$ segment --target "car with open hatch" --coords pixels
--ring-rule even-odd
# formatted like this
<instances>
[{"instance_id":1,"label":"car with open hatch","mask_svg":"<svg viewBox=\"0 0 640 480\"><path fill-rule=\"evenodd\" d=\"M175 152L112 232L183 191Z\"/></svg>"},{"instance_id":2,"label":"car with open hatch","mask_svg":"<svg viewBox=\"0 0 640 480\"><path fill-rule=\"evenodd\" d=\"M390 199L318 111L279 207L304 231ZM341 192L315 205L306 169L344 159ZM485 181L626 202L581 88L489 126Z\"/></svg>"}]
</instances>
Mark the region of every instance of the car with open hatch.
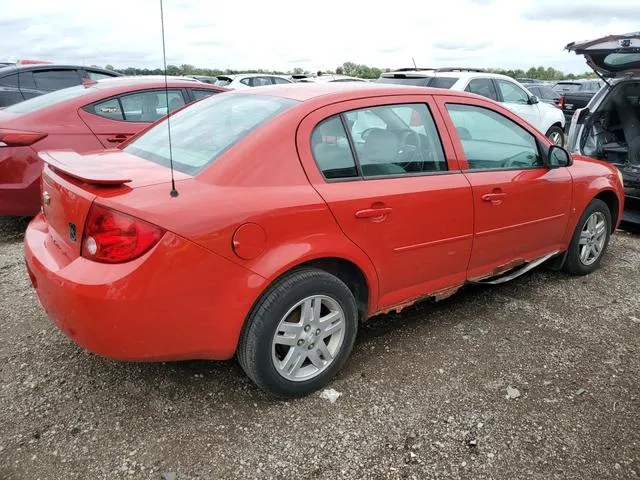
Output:
<instances>
[{"instance_id":1,"label":"car with open hatch","mask_svg":"<svg viewBox=\"0 0 640 480\"><path fill-rule=\"evenodd\" d=\"M625 190L625 209L622 219L624 228L640 232L640 31L631 34L611 35L588 41L573 42L564 47L568 50L584 56L588 64L602 80L603 85L584 108L579 108L574 112L570 123L567 146L573 152L604 161L616 166L622 173Z\"/></svg>"},{"instance_id":2,"label":"car with open hatch","mask_svg":"<svg viewBox=\"0 0 640 480\"><path fill-rule=\"evenodd\" d=\"M29 223L23 249L29 276L44 310L64 333L85 349L113 359L142 361L237 358L248 376L263 390L278 396L304 396L323 386L341 369L351 351L360 322L380 313L401 309L425 298L443 299L467 284L501 284L547 262L572 274L585 275L598 268L624 205L618 169L606 163L569 154L504 106L487 98L462 92L371 83L329 82L249 89L213 96L172 114L116 150L84 155L69 151L39 152L46 165L42 177L43 193L42 212Z\"/></svg>"},{"instance_id":3,"label":"car with open hatch","mask_svg":"<svg viewBox=\"0 0 640 480\"><path fill-rule=\"evenodd\" d=\"M169 111L173 111L201 98L228 90L221 87L179 77L166 79L162 77L147 76L143 77L126 77L89 81L82 85L62 89L15 104L0 111L0 215L15 216L34 216L39 212L41 203L40 176L43 165L37 154L40 150L69 148L77 152L85 152L112 148L146 128Z\"/></svg>"}]
</instances>

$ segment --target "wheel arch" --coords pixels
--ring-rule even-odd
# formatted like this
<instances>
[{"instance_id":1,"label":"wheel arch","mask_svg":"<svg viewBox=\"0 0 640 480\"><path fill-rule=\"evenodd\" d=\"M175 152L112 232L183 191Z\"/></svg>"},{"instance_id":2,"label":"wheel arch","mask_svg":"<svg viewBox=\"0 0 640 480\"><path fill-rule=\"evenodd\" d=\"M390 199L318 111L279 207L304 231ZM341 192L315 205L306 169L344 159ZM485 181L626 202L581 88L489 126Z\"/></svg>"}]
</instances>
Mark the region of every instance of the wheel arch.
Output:
<instances>
[{"instance_id":1,"label":"wheel arch","mask_svg":"<svg viewBox=\"0 0 640 480\"><path fill-rule=\"evenodd\" d=\"M620 203L618 197L614 191L609 189L605 189L596 194L592 199L598 199L604 202L608 207L610 211L612 219L612 232L617 227L619 218L619 207Z\"/></svg>"}]
</instances>

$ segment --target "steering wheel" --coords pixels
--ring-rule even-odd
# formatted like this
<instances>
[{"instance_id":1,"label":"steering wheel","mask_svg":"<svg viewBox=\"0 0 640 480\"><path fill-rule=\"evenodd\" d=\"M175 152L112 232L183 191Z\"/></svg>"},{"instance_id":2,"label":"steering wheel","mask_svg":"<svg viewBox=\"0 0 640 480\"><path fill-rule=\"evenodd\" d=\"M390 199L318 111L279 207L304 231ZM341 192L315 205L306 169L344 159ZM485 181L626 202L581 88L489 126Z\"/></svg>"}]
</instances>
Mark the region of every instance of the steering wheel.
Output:
<instances>
[{"instance_id":1,"label":"steering wheel","mask_svg":"<svg viewBox=\"0 0 640 480\"><path fill-rule=\"evenodd\" d=\"M521 154L517 154L513 156L506 159L503 165L504 168L528 167L534 166L533 159L533 154L527 154L527 160L521 158Z\"/></svg>"},{"instance_id":2,"label":"steering wheel","mask_svg":"<svg viewBox=\"0 0 640 480\"><path fill-rule=\"evenodd\" d=\"M362 140L366 140L366 138L372 131L376 130L385 130L378 127L371 127L366 129L361 132L360 136Z\"/></svg>"}]
</instances>

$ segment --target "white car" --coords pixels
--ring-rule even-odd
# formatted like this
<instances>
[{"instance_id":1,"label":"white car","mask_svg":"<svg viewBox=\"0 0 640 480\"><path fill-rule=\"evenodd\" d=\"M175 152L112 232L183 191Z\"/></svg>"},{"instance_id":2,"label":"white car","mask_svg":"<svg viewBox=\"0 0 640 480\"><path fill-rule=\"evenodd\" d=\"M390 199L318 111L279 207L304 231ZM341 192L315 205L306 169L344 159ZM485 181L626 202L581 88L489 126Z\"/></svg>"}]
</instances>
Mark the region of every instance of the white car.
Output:
<instances>
[{"instance_id":1,"label":"white car","mask_svg":"<svg viewBox=\"0 0 640 480\"><path fill-rule=\"evenodd\" d=\"M564 132L565 118L562 110L554 106L542 102L522 85L510 77L503 75L491 73L476 69L454 68L425 69L415 68L404 68L393 72L383 73L376 82L383 83L390 83L443 88L474 93L490 98L503 104L546 135L552 142L560 146L564 146L565 140Z\"/></svg>"},{"instance_id":2,"label":"white car","mask_svg":"<svg viewBox=\"0 0 640 480\"><path fill-rule=\"evenodd\" d=\"M247 74L225 75L218 75L216 85L232 89L239 89L263 86L278 84L290 84L294 82L291 79L285 76L270 74L255 74L245 73Z\"/></svg>"},{"instance_id":3,"label":"white car","mask_svg":"<svg viewBox=\"0 0 640 480\"><path fill-rule=\"evenodd\" d=\"M298 76L294 76L295 81L299 83L313 83L336 82L367 82L367 80L357 77L349 76L345 75L331 74L320 74L322 75L304 76L302 75Z\"/></svg>"}]
</instances>

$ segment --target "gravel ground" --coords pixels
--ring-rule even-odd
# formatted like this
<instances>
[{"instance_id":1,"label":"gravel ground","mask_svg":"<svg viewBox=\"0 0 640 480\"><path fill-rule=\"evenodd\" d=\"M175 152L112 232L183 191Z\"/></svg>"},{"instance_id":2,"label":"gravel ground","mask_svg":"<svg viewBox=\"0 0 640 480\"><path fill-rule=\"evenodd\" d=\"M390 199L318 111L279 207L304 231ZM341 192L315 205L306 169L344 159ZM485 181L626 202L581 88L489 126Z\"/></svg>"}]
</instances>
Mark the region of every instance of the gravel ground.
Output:
<instances>
[{"instance_id":1,"label":"gravel ground","mask_svg":"<svg viewBox=\"0 0 640 480\"><path fill-rule=\"evenodd\" d=\"M363 326L348 365L330 386L342 394L334 404L316 394L296 401L275 401L256 389L245 377L236 361L143 364L110 362L80 350L47 320L30 288L23 264L21 238L26 222L0 218L0 479L93 479L348 478L583 479L640 478L640 237L617 232L600 271L581 279L539 269L505 286L467 289L438 304L422 303L399 314L375 318Z\"/></svg>"}]
</instances>

